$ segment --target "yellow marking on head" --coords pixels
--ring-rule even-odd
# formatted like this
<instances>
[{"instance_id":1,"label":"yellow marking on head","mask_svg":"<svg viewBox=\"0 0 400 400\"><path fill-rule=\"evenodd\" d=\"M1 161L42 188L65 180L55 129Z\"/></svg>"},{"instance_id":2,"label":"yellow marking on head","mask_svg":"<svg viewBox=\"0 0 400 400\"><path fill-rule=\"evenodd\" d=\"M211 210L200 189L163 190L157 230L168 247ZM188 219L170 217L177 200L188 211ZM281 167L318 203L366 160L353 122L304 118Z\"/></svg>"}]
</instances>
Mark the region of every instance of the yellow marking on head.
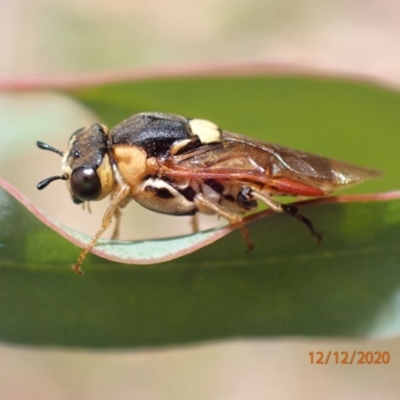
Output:
<instances>
[{"instance_id":1,"label":"yellow marking on head","mask_svg":"<svg viewBox=\"0 0 400 400\"><path fill-rule=\"evenodd\" d=\"M192 130L193 134L198 136L202 144L216 143L221 142L222 138L220 129L217 125L210 121L201 119L194 119L189 121L189 124Z\"/></svg>"},{"instance_id":2,"label":"yellow marking on head","mask_svg":"<svg viewBox=\"0 0 400 400\"><path fill-rule=\"evenodd\" d=\"M96 173L100 180L102 190L100 195L97 200L100 200L109 195L114 186L115 181L112 167L109 156L108 154L105 154L102 161L101 165L97 168Z\"/></svg>"}]
</instances>

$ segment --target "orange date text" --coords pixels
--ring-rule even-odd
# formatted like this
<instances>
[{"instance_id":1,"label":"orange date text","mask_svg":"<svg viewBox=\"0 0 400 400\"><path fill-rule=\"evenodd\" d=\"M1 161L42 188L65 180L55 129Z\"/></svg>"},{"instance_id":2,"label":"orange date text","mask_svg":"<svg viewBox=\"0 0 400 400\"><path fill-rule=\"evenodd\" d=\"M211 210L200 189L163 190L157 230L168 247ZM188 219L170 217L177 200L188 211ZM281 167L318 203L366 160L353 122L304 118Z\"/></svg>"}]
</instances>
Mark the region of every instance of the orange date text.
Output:
<instances>
[{"instance_id":1,"label":"orange date text","mask_svg":"<svg viewBox=\"0 0 400 400\"><path fill-rule=\"evenodd\" d=\"M358 351L355 350L351 351L312 351L308 352L310 364L321 365L333 364L340 365L386 365L390 363L390 353L387 351Z\"/></svg>"}]
</instances>

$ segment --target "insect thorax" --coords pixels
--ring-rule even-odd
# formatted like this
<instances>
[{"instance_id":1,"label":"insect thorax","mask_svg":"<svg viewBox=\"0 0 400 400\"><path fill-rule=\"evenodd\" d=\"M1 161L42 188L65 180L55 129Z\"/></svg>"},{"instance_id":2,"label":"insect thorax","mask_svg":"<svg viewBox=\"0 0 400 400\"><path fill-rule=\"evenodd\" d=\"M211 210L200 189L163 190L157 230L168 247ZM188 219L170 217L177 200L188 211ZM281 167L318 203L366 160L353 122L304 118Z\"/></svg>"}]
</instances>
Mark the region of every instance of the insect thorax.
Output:
<instances>
[{"instance_id":1,"label":"insect thorax","mask_svg":"<svg viewBox=\"0 0 400 400\"><path fill-rule=\"evenodd\" d=\"M159 161L178 154L184 154L202 146L217 145L222 141L221 129L210 121L194 119L190 120L179 116L159 113L143 113L132 117L112 129L111 136L114 157L119 170L125 182L132 188L131 197L143 206L153 211L173 215L192 215L199 211L203 212L212 213L210 209L206 210L201 208L196 200L196 195L202 194L207 200L220 205L231 211L242 214L256 207L257 203L244 189L242 185L228 181L218 181L214 179L184 178L179 178L161 175L157 169L149 168L149 160L154 160L154 165Z\"/></svg>"}]
</instances>

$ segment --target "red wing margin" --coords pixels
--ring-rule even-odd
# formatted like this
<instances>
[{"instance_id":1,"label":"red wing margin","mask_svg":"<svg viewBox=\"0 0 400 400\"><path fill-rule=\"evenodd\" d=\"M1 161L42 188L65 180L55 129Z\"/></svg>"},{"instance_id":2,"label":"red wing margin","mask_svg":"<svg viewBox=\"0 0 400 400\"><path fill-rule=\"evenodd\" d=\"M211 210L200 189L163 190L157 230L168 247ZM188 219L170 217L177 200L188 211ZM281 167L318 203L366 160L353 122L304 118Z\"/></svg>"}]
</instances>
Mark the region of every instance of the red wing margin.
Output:
<instances>
[{"instance_id":1,"label":"red wing margin","mask_svg":"<svg viewBox=\"0 0 400 400\"><path fill-rule=\"evenodd\" d=\"M170 176L181 176L205 179L218 179L252 183L261 186L265 186L278 193L293 195L314 196L326 195L337 189L341 189L381 175L380 171L362 167L291 149L250 139L246 137L223 131L223 139L222 143L212 144L163 161L163 172Z\"/></svg>"}]
</instances>

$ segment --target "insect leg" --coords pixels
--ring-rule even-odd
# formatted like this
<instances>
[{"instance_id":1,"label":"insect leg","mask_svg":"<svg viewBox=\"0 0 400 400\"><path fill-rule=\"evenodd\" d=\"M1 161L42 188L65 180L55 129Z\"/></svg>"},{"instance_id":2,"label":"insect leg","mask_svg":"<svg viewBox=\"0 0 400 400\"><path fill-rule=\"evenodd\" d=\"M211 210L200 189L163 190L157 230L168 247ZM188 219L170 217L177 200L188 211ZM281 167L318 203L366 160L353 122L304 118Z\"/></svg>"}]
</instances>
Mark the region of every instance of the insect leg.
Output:
<instances>
[{"instance_id":1,"label":"insect leg","mask_svg":"<svg viewBox=\"0 0 400 400\"><path fill-rule=\"evenodd\" d=\"M199 211L207 213L211 211L226 219L232 224L237 224L241 230L243 236L248 247L248 251L251 251L254 247L247 229L243 223L243 221L240 215L231 212L222 206L207 199L205 197L202 193L197 193L194 198L194 202Z\"/></svg>"},{"instance_id":2,"label":"insect leg","mask_svg":"<svg viewBox=\"0 0 400 400\"><path fill-rule=\"evenodd\" d=\"M120 208L119 206L114 210L115 224L114 229L112 234L111 239L114 240L118 239L120 232L120 224L122 213Z\"/></svg>"},{"instance_id":3,"label":"insect leg","mask_svg":"<svg viewBox=\"0 0 400 400\"><path fill-rule=\"evenodd\" d=\"M198 216L196 213L194 216L193 214L191 221L192 233L196 233L199 232L199 223Z\"/></svg>"},{"instance_id":4,"label":"insect leg","mask_svg":"<svg viewBox=\"0 0 400 400\"><path fill-rule=\"evenodd\" d=\"M111 239L115 240L119 238L122 214L122 209L130 202L131 198L127 197L126 197L120 201L114 212L115 221L116 221Z\"/></svg>"},{"instance_id":5,"label":"insect leg","mask_svg":"<svg viewBox=\"0 0 400 400\"><path fill-rule=\"evenodd\" d=\"M129 185L123 184L117 188L113 197L110 204L105 213L102 221L102 225L98 232L93 236L88 244L84 248L81 252L78 258L76 263L72 267L73 271L79 274L82 274L81 266L87 254L93 247L101 236L111 223L113 215L115 215L121 201L123 201L129 193L130 189Z\"/></svg>"},{"instance_id":6,"label":"insect leg","mask_svg":"<svg viewBox=\"0 0 400 400\"><path fill-rule=\"evenodd\" d=\"M315 228L311 220L305 217L301 214L299 213L298 209L299 208L295 206L282 204L283 211L288 214L296 218L301 222L306 225L306 226L317 242L318 243L320 243L322 236Z\"/></svg>"},{"instance_id":7,"label":"insect leg","mask_svg":"<svg viewBox=\"0 0 400 400\"><path fill-rule=\"evenodd\" d=\"M298 207L291 205L282 204L274 200L269 196L263 194L251 189L251 196L258 199L262 201L270 207L273 211L281 213L285 213L290 215L296 218L304 224L307 225L306 226L318 243L322 240L322 235L316 231L311 220L310 220L299 213Z\"/></svg>"}]
</instances>

